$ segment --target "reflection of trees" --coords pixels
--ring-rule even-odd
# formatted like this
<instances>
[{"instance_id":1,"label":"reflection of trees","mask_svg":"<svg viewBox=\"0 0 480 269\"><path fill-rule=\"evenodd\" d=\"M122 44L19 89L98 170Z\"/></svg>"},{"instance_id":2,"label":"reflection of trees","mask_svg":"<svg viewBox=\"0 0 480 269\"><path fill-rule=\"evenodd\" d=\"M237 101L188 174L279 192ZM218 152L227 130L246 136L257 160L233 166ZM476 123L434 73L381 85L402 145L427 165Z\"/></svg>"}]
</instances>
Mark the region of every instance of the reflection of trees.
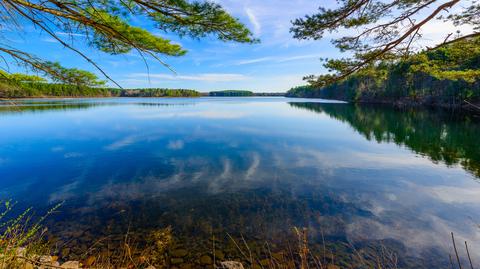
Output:
<instances>
[{"instance_id":1,"label":"reflection of trees","mask_svg":"<svg viewBox=\"0 0 480 269\"><path fill-rule=\"evenodd\" d=\"M52 103L45 102L41 102L37 103L33 102L23 102L18 104L14 104L2 105L0 102L0 116L3 114L9 114L29 112L45 112L59 110L61 111L87 109L93 107L103 105L99 103L78 103L56 102L50 102Z\"/></svg>"},{"instance_id":2,"label":"reflection of trees","mask_svg":"<svg viewBox=\"0 0 480 269\"><path fill-rule=\"evenodd\" d=\"M393 142L399 145L403 145L417 153L428 157L435 162L442 162L448 165L460 164L464 168L480 178L480 140L478 136L480 132L480 120L472 115L449 111L433 111L425 109L404 109L400 110L378 106L341 105L313 103L290 103L291 106L305 109L316 112L323 112L335 119L348 123L358 132L370 140L374 140L378 142Z\"/></svg>"},{"instance_id":3,"label":"reflection of trees","mask_svg":"<svg viewBox=\"0 0 480 269\"><path fill-rule=\"evenodd\" d=\"M19 113L26 112L43 112L59 110L58 111L76 110L87 109L95 107L102 106L122 105L122 103L109 102L85 102L71 101L73 102L65 101L25 101L17 102L13 101L11 102L7 101L1 102L0 100L0 115L5 114ZM131 102L133 103L123 103L124 104L144 106L159 107L182 106L191 106L197 104L193 102L171 103L142 102L142 103Z\"/></svg>"}]
</instances>

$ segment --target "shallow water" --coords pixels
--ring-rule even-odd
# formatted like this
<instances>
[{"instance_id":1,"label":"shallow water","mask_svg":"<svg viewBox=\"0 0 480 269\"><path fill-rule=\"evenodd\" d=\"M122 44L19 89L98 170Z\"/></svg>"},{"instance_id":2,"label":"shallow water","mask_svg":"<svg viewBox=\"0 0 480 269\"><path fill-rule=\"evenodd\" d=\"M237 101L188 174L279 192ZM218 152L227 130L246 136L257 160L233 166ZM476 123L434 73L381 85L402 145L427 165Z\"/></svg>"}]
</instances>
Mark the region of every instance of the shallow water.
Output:
<instances>
[{"instance_id":1,"label":"shallow water","mask_svg":"<svg viewBox=\"0 0 480 269\"><path fill-rule=\"evenodd\" d=\"M292 233L292 227L308 227L312 248L318 247L323 237L331 244L345 243L358 247L370 244L385 245L398 253L401 267L430 268L432 262L439 266L449 264L448 257L451 252L450 231L462 245L467 240L472 250L480 250L480 184L480 118L446 111L406 110L335 103L318 100L250 97L246 98L142 99L23 100L16 106L0 105L0 198L17 200L19 209L31 206L41 212L64 200L63 206L48 221L50 230L63 238L76 237L73 243L88 245L101 235L123 235L127 230L142 235L156 229L171 226L179 240L191 248L202 248L201 238L224 237L227 233L254 241L280 241ZM474 260L480 261L479 251L472 251ZM463 247L459 254L465 257Z\"/></svg>"}]
</instances>

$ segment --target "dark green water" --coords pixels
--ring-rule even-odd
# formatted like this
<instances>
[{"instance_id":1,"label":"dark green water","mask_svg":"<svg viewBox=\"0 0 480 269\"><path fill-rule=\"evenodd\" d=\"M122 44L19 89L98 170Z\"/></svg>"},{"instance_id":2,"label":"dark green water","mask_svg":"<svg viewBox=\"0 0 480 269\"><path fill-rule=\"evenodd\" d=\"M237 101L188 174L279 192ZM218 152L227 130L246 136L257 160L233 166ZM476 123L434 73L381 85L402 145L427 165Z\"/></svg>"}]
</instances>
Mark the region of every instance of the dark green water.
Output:
<instances>
[{"instance_id":1,"label":"dark green water","mask_svg":"<svg viewBox=\"0 0 480 269\"><path fill-rule=\"evenodd\" d=\"M384 246L398 253L400 268L434 268L449 265L448 255L452 253L449 233L453 231L461 245L467 239L477 262L480 248L480 118L474 115L463 115L446 111L405 110L334 103L321 103L317 100L274 98L126 99L47 100L27 100L14 107L4 104L0 106L0 197L17 200L19 208L32 206L41 213L59 202L65 201L59 212L48 219L49 230L74 252L80 252L102 235L118 239L128 231L140 238L159 228L172 227L179 244L193 252L207 251L212 234L228 242L227 233L237 238L242 235L251 243L268 241L279 248L292 234L292 227L308 227L312 249L321 248L324 237L329 247L340 252L352 252L344 243L360 249L375 246ZM465 257L463 247L459 254Z\"/></svg>"}]
</instances>

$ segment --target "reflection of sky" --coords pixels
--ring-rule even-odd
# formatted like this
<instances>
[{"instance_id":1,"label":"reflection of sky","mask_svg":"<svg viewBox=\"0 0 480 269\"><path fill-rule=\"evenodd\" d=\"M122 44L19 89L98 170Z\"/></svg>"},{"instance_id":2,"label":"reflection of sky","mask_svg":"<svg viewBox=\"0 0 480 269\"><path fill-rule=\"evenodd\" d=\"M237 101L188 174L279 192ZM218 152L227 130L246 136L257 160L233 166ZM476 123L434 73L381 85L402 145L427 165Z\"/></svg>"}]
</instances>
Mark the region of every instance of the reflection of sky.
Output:
<instances>
[{"instance_id":1,"label":"reflection of sky","mask_svg":"<svg viewBox=\"0 0 480 269\"><path fill-rule=\"evenodd\" d=\"M216 195L224 193L249 192L259 188L286 186L292 196L302 197L316 192L329 194L371 213L367 215L338 212L341 217L348 216L345 233L350 240L394 238L415 249L439 246L448 250L450 232L455 232L460 241L468 239L474 249L480 249L480 235L475 224L479 220L480 188L470 175L458 167L446 167L392 144L367 141L350 127L325 115L295 108L278 98L206 99L161 99L161 102L180 105L140 105L128 98L120 104L96 106L89 109L0 115L0 124L3 130L0 134L0 188L2 197L11 197L24 203L38 205L80 199L82 208L92 210L112 201L129 202L139 200L152 201L173 191L198 185L202 191L198 195Z\"/></svg>"}]
</instances>

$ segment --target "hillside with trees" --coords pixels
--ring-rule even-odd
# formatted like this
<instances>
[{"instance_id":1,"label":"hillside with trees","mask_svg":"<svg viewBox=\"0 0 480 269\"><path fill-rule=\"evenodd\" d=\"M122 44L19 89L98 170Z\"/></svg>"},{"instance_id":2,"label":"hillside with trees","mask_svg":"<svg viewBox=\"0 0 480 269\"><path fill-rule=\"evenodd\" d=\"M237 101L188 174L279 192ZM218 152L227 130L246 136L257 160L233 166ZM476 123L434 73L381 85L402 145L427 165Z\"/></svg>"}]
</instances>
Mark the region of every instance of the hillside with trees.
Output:
<instances>
[{"instance_id":1,"label":"hillside with trees","mask_svg":"<svg viewBox=\"0 0 480 269\"><path fill-rule=\"evenodd\" d=\"M406 104L412 103L419 104L454 106L479 100L480 59L480 3L473 1L452 0L448 1L412 1L408 0L390 1L347 1L341 0L335 8L320 7L316 13L295 20L291 29L294 38L302 40L322 40L327 33L338 33L331 41L340 52L345 53L343 57L322 59L328 72L320 75L308 75L304 79L308 82L308 86L291 89L287 96L332 98L349 101ZM427 25L433 26L433 24L455 27L438 27L439 33L445 36L439 41L433 41L425 37L425 29Z\"/></svg>"},{"instance_id":2,"label":"hillside with trees","mask_svg":"<svg viewBox=\"0 0 480 269\"><path fill-rule=\"evenodd\" d=\"M405 59L380 61L354 73L345 78L323 86L312 84L291 89L286 95L290 97L305 97L343 100L351 102L392 103L399 105L417 104L443 106L469 106L469 103L477 103L480 99L480 38L473 38L463 40L434 49L415 54Z\"/></svg>"}]
</instances>

